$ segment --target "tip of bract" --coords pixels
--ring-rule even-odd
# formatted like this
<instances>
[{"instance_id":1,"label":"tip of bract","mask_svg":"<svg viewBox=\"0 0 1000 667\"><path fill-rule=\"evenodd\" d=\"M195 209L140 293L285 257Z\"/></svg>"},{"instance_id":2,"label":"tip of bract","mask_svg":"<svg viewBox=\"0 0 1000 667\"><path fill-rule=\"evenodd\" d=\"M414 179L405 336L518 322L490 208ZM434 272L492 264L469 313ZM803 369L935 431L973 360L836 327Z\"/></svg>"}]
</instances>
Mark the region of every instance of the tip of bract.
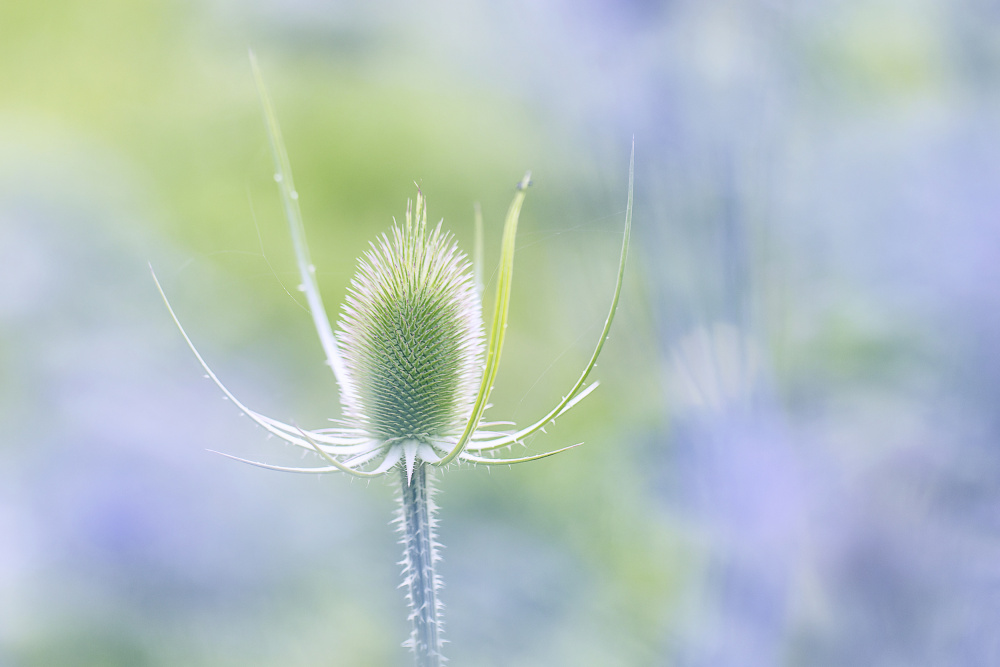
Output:
<instances>
[{"instance_id":1,"label":"tip of bract","mask_svg":"<svg viewBox=\"0 0 1000 667\"><path fill-rule=\"evenodd\" d=\"M403 446L404 459L407 475L407 483L409 484L412 480L419 443L415 440L407 440Z\"/></svg>"}]
</instances>

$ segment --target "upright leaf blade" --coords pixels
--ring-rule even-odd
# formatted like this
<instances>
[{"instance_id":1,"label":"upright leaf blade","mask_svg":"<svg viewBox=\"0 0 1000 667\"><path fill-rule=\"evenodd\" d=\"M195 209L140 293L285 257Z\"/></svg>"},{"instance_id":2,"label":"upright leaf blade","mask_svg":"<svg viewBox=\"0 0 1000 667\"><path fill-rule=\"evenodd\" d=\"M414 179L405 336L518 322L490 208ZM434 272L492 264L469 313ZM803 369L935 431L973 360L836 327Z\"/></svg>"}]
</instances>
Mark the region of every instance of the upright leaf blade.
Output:
<instances>
[{"instance_id":1,"label":"upright leaf blade","mask_svg":"<svg viewBox=\"0 0 1000 667\"><path fill-rule=\"evenodd\" d=\"M498 371L500 357L505 337L508 317L516 236L519 216L530 181L531 173L527 172L519 184L505 220L497 289L484 372L472 413L465 429L452 450L434 465L442 466L448 464L460 454L470 439L483 415Z\"/></svg>"}]
</instances>

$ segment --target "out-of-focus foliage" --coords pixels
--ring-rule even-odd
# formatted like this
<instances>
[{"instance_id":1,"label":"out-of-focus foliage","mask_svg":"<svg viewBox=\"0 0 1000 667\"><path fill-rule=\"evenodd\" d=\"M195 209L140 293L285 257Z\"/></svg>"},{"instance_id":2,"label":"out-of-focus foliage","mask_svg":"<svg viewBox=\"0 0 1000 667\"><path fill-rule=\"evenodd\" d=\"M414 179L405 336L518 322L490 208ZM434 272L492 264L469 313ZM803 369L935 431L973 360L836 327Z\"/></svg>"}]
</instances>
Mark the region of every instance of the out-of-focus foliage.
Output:
<instances>
[{"instance_id":1,"label":"out-of-focus foliage","mask_svg":"<svg viewBox=\"0 0 1000 667\"><path fill-rule=\"evenodd\" d=\"M513 470L453 469L438 477L449 656L460 665L992 665L1000 661L998 552L1000 340L1000 9L985 0L763 2L448 2L94 2L3 2L0 14L0 665L406 665L405 605L398 584L390 486L270 473L209 455L207 446L251 458L299 462L299 454L266 439L202 378L148 278L151 261L195 341L222 378L248 405L289 422L318 427L336 414L335 388L301 301L245 49L255 49L278 109L325 300L335 310L366 244L403 213L417 181L437 217L471 250L472 202L481 201L487 222L487 258L495 258L503 212L519 176L529 167L536 178L522 217L509 336L491 418L529 420L569 388L599 333L613 282L631 136L636 138L636 234L619 318L596 373L602 388L533 445L536 450L586 440L573 452Z\"/></svg>"}]
</instances>

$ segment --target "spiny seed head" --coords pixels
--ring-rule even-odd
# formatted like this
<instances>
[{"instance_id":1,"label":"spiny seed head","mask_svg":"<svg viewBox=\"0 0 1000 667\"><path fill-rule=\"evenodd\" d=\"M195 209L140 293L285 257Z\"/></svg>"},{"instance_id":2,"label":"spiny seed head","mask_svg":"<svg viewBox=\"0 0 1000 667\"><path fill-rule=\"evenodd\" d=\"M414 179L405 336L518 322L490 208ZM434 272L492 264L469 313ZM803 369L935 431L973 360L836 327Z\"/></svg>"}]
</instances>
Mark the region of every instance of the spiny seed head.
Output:
<instances>
[{"instance_id":1,"label":"spiny seed head","mask_svg":"<svg viewBox=\"0 0 1000 667\"><path fill-rule=\"evenodd\" d=\"M404 227L395 224L389 233L378 239L360 260L344 305L338 335L355 394L349 417L374 437L385 440L410 439L425 441L454 433L462 428L474 403L482 370L481 361L484 345L480 303L467 257L459 251L452 236L441 231L440 223L430 232L427 228L425 202L418 190L415 211L408 201Z\"/></svg>"}]
</instances>

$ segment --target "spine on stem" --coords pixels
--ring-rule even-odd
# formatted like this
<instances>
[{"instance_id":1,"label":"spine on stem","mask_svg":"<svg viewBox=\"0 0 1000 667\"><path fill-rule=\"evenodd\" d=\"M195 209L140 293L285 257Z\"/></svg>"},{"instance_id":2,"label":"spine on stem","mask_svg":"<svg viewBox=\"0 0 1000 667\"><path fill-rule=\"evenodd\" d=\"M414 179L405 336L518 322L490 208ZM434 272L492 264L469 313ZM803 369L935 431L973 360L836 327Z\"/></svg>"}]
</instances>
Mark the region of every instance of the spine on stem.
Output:
<instances>
[{"instance_id":1,"label":"spine on stem","mask_svg":"<svg viewBox=\"0 0 1000 667\"><path fill-rule=\"evenodd\" d=\"M436 520L434 516L436 508L431 497L432 492L426 463L417 463L409 477L405 466L401 466L401 504L398 519L404 553L402 562L404 582L410 607L411 637L404 645L409 646L414 653L417 667L441 667L445 661L441 651L442 620L441 605L437 597L440 581L435 571L435 565L439 558L435 533Z\"/></svg>"}]
</instances>

